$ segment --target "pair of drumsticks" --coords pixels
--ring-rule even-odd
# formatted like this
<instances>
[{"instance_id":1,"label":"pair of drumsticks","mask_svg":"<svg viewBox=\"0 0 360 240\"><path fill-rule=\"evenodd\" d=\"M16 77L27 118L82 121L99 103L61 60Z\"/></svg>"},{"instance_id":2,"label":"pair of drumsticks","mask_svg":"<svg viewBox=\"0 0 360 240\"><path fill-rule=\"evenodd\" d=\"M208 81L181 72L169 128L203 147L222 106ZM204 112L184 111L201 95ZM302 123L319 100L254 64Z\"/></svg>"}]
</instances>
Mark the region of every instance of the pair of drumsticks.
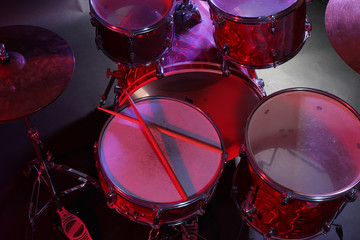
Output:
<instances>
[{"instance_id":1,"label":"pair of drumsticks","mask_svg":"<svg viewBox=\"0 0 360 240\"><path fill-rule=\"evenodd\" d=\"M156 141L149 128L157 130L164 134L171 136L196 145L218 153L223 153L222 149L209 144L190 137L174 131L166 129L160 126L150 123L146 124L144 120L140 114L134 102L126 90L123 90L126 96L137 117L137 119L127 116L126 115L109 110L99 107L98 109L106 112L123 119L140 125L144 130L146 135L149 142L152 146L160 161L177 190L180 195L184 201L187 200L188 197L185 191L175 173L168 161L164 155Z\"/></svg>"}]
</instances>

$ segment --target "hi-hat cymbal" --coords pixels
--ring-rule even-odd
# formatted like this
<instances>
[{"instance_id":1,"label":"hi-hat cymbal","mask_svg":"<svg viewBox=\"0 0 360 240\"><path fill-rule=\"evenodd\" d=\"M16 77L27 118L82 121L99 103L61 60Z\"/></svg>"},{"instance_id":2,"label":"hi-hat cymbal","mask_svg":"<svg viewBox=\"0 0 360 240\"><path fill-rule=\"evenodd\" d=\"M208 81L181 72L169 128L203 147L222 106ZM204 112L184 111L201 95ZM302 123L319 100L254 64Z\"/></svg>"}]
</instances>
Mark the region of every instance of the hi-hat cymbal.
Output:
<instances>
[{"instance_id":1,"label":"hi-hat cymbal","mask_svg":"<svg viewBox=\"0 0 360 240\"><path fill-rule=\"evenodd\" d=\"M74 69L74 56L70 47L66 41L52 31L40 27L25 25L15 25L11 26L0 27L0 44L4 45L5 51L9 57L8 59L0 62L0 122L5 122L23 118L38 111L52 102L64 91L71 79Z\"/></svg>"},{"instance_id":2,"label":"hi-hat cymbal","mask_svg":"<svg viewBox=\"0 0 360 240\"><path fill-rule=\"evenodd\" d=\"M360 6L358 0L330 0L327 6L325 16L325 25L327 34L330 41L335 50L338 54L344 61L347 64L354 70L358 73L360 73L360 49L359 45L360 41Z\"/></svg>"}]
</instances>

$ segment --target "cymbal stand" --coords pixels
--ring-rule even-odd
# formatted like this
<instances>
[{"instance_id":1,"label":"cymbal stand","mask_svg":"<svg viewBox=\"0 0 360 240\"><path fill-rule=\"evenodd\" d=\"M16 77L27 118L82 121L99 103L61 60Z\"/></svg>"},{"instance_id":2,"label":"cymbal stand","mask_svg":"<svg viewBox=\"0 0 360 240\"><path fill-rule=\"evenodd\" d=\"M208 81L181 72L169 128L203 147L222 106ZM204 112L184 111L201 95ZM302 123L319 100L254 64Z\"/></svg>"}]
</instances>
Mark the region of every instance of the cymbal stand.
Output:
<instances>
[{"instance_id":1,"label":"cymbal stand","mask_svg":"<svg viewBox=\"0 0 360 240\"><path fill-rule=\"evenodd\" d=\"M80 235L73 230L75 229L68 228L64 229L64 220L71 218L77 221L77 230L83 227L82 236L88 238L76 238L79 239L91 239L84 223L76 216L68 212L60 203L60 198L79 189L91 184L97 188L99 188L99 184L94 179L83 173L69 167L63 165L55 164L53 161L54 158L50 152L45 150L43 142L40 140L39 133L32 125L29 119L25 118L28 131L28 135L36 152L37 158L30 163L32 166L27 170L35 169L37 173L37 177L33 185L28 215L30 225L33 235L35 231L35 223L38 218L51 204L55 203L57 208L57 212L60 216L62 222L64 234L70 239L75 239L74 233ZM48 169L54 169L60 172L74 177L83 183L61 192L57 192ZM50 198L46 204L40 209L38 207L41 185L42 181L46 186L50 193Z\"/></svg>"}]
</instances>

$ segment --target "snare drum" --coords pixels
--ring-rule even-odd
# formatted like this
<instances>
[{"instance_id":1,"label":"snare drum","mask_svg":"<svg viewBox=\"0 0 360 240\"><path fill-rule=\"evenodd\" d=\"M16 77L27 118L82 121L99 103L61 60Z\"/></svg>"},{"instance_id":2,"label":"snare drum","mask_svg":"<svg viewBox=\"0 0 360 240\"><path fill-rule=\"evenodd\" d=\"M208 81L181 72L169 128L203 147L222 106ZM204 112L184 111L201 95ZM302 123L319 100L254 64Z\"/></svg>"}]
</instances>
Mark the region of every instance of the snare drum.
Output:
<instances>
[{"instance_id":1,"label":"snare drum","mask_svg":"<svg viewBox=\"0 0 360 240\"><path fill-rule=\"evenodd\" d=\"M161 224L177 224L195 215L203 213L206 205L212 196L224 166L224 152L221 136L215 125L209 117L199 109L188 103L174 99L168 98L153 97L140 99L135 101L138 110L146 123L150 123L187 136L217 147L221 151L213 151L179 139L161 133L157 130L151 130L155 139L175 173L186 193L188 199L184 201L176 189L139 125L117 117L111 117L104 126L97 146L98 164L101 185L108 199L108 205L130 220L140 223L148 224L154 228L158 228ZM131 107L125 107L120 112L133 118L137 118Z\"/></svg>"},{"instance_id":2,"label":"snare drum","mask_svg":"<svg viewBox=\"0 0 360 240\"><path fill-rule=\"evenodd\" d=\"M90 0L90 10L92 17L92 22L96 29L96 44L110 59L118 63L131 67L135 67L147 65L156 61L169 50L174 33L172 15L174 10L175 0L155 0L151 1L135 0L127 0L123 1L111 0Z\"/></svg>"},{"instance_id":3,"label":"snare drum","mask_svg":"<svg viewBox=\"0 0 360 240\"><path fill-rule=\"evenodd\" d=\"M242 1L234 0L227 1L219 0L209 0L214 28L214 37L216 44L224 59L236 62L246 67L255 68L265 68L275 66L288 60L297 54L301 49L306 40L310 35L311 26L306 17L306 7L305 0L240 0Z\"/></svg>"},{"instance_id":4,"label":"snare drum","mask_svg":"<svg viewBox=\"0 0 360 240\"><path fill-rule=\"evenodd\" d=\"M242 213L243 218L248 224L268 238L285 239L302 239L311 238L317 235L326 233L334 220L349 200L354 200L358 195L360 180L360 117L347 103L332 95L315 89L288 89L273 94L262 101L250 116L246 129L246 151L247 159L242 159L234 175L233 190L234 199Z\"/></svg>"},{"instance_id":5,"label":"snare drum","mask_svg":"<svg viewBox=\"0 0 360 240\"><path fill-rule=\"evenodd\" d=\"M130 87L129 91L134 99L149 96L168 96L189 101L201 109L211 117L220 131L223 138L226 151L228 155L228 161L237 157L241 146L244 142L244 131L247 119L254 107L259 103L263 96L261 89L241 71L235 69L231 69L231 76L224 76L218 64L206 62L192 62L169 65L164 68L165 76L163 79L156 79L156 71L152 71L141 77L131 86L137 86L134 88Z\"/></svg>"}]
</instances>

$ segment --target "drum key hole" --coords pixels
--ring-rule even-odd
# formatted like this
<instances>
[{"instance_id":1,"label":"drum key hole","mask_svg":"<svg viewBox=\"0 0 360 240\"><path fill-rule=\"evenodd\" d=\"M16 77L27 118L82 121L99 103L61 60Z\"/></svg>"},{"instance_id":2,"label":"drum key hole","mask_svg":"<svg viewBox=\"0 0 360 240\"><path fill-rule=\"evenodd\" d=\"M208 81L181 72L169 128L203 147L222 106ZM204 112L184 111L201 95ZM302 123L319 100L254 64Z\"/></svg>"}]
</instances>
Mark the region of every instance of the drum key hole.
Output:
<instances>
[{"instance_id":1,"label":"drum key hole","mask_svg":"<svg viewBox=\"0 0 360 240\"><path fill-rule=\"evenodd\" d=\"M271 111L268 109L266 110L265 110L264 114L267 114Z\"/></svg>"},{"instance_id":2,"label":"drum key hole","mask_svg":"<svg viewBox=\"0 0 360 240\"><path fill-rule=\"evenodd\" d=\"M321 109L322 111L322 107L321 106L317 106L316 109L320 111Z\"/></svg>"}]
</instances>

